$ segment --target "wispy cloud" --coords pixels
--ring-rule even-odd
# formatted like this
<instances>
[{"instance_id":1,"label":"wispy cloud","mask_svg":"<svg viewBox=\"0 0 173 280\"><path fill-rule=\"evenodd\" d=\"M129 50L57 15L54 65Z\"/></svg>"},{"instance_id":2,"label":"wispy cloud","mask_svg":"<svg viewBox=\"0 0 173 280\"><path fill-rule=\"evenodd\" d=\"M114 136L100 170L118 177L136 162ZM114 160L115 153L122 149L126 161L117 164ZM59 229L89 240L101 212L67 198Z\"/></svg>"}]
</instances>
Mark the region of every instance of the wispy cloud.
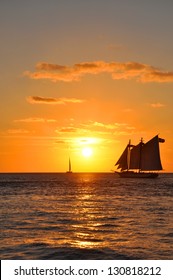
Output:
<instances>
[{"instance_id":1,"label":"wispy cloud","mask_svg":"<svg viewBox=\"0 0 173 280\"><path fill-rule=\"evenodd\" d=\"M102 143L107 141L107 139L104 139L97 136L98 137L84 137L86 136L81 137L75 136L76 137L71 136L73 137L61 137L54 142L57 144L66 144L68 148L73 146L73 148L76 147L78 148L85 145L97 145L101 143L102 141Z\"/></svg>"},{"instance_id":2,"label":"wispy cloud","mask_svg":"<svg viewBox=\"0 0 173 280\"><path fill-rule=\"evenodd\" d=\"M20 129L8 129L7 132L9 134L14 134L12 135L17 134L27 134L30 132L28 130Z\"/></svg>"},{"instance_id":3,"label":"wispy cloud","mask_svg":"<svg viewBox=\"0 0 173 280\"><path fill-rule=\"evenodd\" d=\"M91 132L90 128L83 128L83 125L81 124L77 124L79 125L74 126L76 125L70 126L64 126L56 128L55 133L59 134L60 135L64 134L75 135L73 134L78 135L86 135L90 133Z\"/></svg>"},{"instance_id":4,"label":"wispy cloud","mask_svg":"<svg viewBox=\"0 0 173 280\"><path fill-rule=\"evenodd\" d=\"M32 79L46 79L50 80L54 82L62 81L66 82L79 81L84 76L88 74L93 75L97 75L101 73L109 73L114 80L121 80L134 79L138 81L146 83L149 82L156 82L160 83L173 82L173 71L164 71L156 67L150 65L137 62L123 62L123 63L112 61L114 62L95 61L91 62L85 62L77 63L72 66L68 66L56 64L52 64L44 62L41 62L36 65L36 72L25 71L24 75Z\"/></svg>"},{"instance_id":5,"label":"wispy cloud","mask_svg":"<svg viewBox=\"0 0 173 280\"><path fill-rule=\"evenodd\" d=\"M165 107L165 104L159 103L151 103L153 104L148 104L153 108L160 108Z\"/></svg>"},{"instance_id":6,"label":"wispy cloud","mask_svg":"<svg viewBox=\"0 0 173 280\"><path fill-rule=\"evenodd\" d=\"M94 121L88 121L90 122L74 124L69 126L60 127L56 128L55 132L60 135L65 134L73 135L74 133L77 135L123 135L128 135L133 131L135 130L135 127L130 126L129 124L123 123L106 123Z\"/></svg>"},{"instance_id":7,"label":"wispy cloud","mask_svg":"<svg viewBox=\"0 0 173 280\"><path fill-rule=\"evenodd\" d=\"M114 130L120 127L125 126L128 124L122 123L112 123L112 124L97 122L92 122L91 125L95 127L98 127L109 130Z\"/></svg>"},{"instance_id":8,"label":"wispy cloud","mask_svg":"<svg viewBox=\"0 0 173 280\"><path fill-rule=\"evenodd\" d=\"M61 133L67 133L65 132L70 133L77 132L78 129L75 127L70 126L68 127L61 127L60 129L56 130L56 132Z\"/></svg>"},{"instance_id":9,"label":"wispy cloud","mask_svg":"<svg viewBox=\"0 0 173 280\"><path fill-rule=\"evenodd\" d=\"M27 118L14 120L14 122L18 122L29 123L43 123L48 122L48 123L52 122L56 122L56 120L54 119L49 119L41 118L33 117L29 117L31 118Z\"/></svg>"},{"instance_id":10,"label":"wispy cloud","mask_svg":"<svg viewBox=\"0 0 173 280\"><path fill-rule=\"evenodd\" d=\"M56 105L56 104L60 105L64 105L68 103L81 103L85 102L85 100L74 98L52 98L37 96L29 96L28 98L27 96L27 101L32 104L45 104Z\"/></svg>"}]
</instances>

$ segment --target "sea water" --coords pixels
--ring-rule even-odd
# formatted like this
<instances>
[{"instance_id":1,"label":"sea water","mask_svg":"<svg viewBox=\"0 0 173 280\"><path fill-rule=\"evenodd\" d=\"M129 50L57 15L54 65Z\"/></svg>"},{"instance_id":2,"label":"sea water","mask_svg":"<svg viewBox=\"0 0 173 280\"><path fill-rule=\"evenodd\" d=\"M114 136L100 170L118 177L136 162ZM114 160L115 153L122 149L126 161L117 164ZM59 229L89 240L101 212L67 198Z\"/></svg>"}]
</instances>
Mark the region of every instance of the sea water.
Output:
<instances>
[{"instance_id":1,"label":"sea water","mask_svg":"<svg viewBox=\"0 0 173 280\"><path fill-rule=\"evenodd\" d=\"M118 175L111 173L74 173L70 174L54 173L34 173L24 174L0 174L1 215L0 252L1 259L89 259L161 259L166 260L173 259L173 174L162 174L156 179L131 179L119 178Z\"/></svg>"}]
</instances>

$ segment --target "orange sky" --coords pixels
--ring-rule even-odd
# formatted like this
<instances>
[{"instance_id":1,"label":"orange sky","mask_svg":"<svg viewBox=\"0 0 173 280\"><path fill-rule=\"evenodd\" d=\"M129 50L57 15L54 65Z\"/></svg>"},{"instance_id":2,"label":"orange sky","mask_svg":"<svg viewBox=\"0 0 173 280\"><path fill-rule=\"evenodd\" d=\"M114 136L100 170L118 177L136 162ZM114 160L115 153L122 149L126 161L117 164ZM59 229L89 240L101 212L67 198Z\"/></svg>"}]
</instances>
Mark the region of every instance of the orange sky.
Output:
<instances>
[{"instance_id":1,"label":"orange sky","mask_svg":"<svg viewBox=\"0 0 173 280\"><path fill-rule=\"evenodd\" d=\"M1 28L1 42L0 51L2 57L0 83L1 108L0 147L0 172L65 172L68 168L68 158L71 158L73 171L79 172L83 171L106 172L114 169L114 165L130 138L133 144L137 144L142 136L145 142L157 134L166 140L161 146L161 155L163 167L166 172L173 172L173 136L172 121L173 95L173 61L172 57L173 41L171 34L173 3L169 1L157 1L156 5L146 2L139 5L139 1L131 0L131 6L127 0L117 1L85 1L73 0L67 5L66 1L38 1L28 4L17 0L17 4L6 1L0 4ZM85 156L82 152L88 146L92 152L90 156Z\"/></svg>"}]
</instances>

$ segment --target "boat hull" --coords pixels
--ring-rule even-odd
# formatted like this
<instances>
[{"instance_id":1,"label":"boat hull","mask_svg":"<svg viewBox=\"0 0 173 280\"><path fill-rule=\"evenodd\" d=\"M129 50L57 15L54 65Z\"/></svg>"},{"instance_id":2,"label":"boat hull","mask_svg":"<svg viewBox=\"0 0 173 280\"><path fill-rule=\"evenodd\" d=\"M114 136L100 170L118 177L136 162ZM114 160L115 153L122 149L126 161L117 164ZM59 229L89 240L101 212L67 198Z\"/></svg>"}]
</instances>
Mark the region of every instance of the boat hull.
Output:
<instances>
[{"instance_id":1,"label":"boat hull","mask_svg":"<svg viewBox=\"0 0 173 280\"><path fill-rule=\"evenodd\" d=\"M118 172L119 176L122 178L156 178L158 177L158 173L151 173L147 172L149 173L141 172L132 172L129 171L125 172Z\"/></svg>"}]
</instances>

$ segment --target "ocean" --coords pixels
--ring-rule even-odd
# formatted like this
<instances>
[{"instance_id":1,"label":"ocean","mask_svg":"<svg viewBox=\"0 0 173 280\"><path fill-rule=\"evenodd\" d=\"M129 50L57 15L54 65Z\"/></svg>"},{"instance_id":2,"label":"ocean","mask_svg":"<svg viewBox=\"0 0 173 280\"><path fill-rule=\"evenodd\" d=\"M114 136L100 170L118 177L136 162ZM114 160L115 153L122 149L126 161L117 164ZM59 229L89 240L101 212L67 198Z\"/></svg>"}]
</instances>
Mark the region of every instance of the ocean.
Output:
<instances>
[{"instance_id":1,"label":"ocean","mask_svg":"<svg viewBox=\"0 0 173 280\"><path fill-rule=\"evenodd\" d=\"M143 259L150 260L157 259L168 260L173 259L173 174L162 174L156 179L131 179L119 178L118 175L111 173L75 173L71 174L59 173L18 173L4 174L0 173L0 180L1 211L0 254L1 259L30 259L34 260L39 259L43 260L50 259L72 260L85 259L105 260L116 259L124 260Z\"/></svg>"}]
</instances>

